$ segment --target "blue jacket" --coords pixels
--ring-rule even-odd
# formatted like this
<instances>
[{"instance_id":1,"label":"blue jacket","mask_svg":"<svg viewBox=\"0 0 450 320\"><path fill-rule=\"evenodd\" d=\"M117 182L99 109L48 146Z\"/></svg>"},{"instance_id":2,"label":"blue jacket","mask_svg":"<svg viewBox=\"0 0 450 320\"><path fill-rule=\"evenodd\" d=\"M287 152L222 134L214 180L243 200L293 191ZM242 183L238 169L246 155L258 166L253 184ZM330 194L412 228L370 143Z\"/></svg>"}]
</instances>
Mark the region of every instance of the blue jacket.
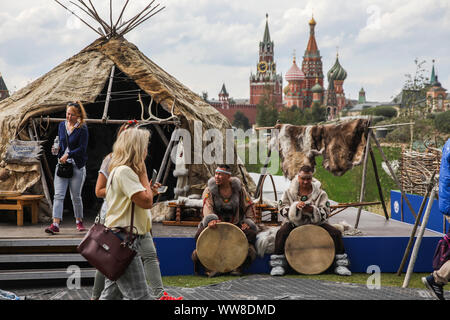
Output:
<instances>
[{"instance_id":1,"label":"blue jacket","mask_svg":"<svg viewBox=\"0 0 450 320\"><path fill-rule=\"evenodd\" d=\"M450 215L450 139L448 139L444 146L442 151L442 155L440 167L439 180L439 208L442 213L446 215Z\"/></svg>"},{"instance_id":2,"label":"blue jacket","mask_svg":"<svg viewBox=\"0 0 450 320\"><path fill-rule=\"evenodd\" d=\"M89 138L88 130L86 125L82 125L81 127L74 129L72 133L68 135L69 141L68 140L69 148L69 158L72 158L75 162L76 166L80 169L85 166L88 158L87 153L88 138ZM64 154L67 147L66 134L66 125L65 127L66 120L60 123L58 128L59 142L60 149L58 154L58 158L61 158Z\"/></svg>"}]
</instances>

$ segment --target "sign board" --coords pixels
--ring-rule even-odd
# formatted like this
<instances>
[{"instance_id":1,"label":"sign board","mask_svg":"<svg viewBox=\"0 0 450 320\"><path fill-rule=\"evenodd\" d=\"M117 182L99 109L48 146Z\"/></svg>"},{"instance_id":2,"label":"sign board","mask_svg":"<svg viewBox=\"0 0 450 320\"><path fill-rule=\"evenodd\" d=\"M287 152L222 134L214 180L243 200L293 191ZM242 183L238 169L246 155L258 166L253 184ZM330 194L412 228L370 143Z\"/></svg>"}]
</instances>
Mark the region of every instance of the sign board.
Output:
<instances>
[{"instance_id":1,"label":"sign board","mask_svg":"<svg viewBox=\"0 0 450 320\"><path fill-rule=\"evenodd\" d=\"M39 158L41 151L42 153L42 148L41 143L44 141L31 141L11 140L6 153L6 163L34 163L39 162Z\"/></svg>"}]
</instances>

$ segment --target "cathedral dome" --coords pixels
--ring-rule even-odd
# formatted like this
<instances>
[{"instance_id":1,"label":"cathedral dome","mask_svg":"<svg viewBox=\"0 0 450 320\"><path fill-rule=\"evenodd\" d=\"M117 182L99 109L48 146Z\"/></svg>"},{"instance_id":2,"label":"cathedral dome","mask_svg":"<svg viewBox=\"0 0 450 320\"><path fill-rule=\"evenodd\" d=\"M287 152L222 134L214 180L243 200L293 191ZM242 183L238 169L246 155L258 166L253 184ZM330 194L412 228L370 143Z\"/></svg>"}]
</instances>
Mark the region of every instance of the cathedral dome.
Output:
<instances>
[{"instance_id":1,"label":"cathedral dome","mask_svg":"<svg viewBox=\"0 0 450 320\"><path fill-rule=\"evenodd\" d=\"M305 76L301 69L298 67L294 58L293 64L286 74L285 78L288 82L291 81L301 81L305 79Z\"/></svg>"},{"instance_id":2,"label":"cathedral dome","mask_svg":"<svg viewBox=\"0 0 450 320\"><path fill-rule=\"evenodd\" d=\"M345 70L340 64L338 58L339 57L336 57L336 61L332 68L329 71L327 75L329 81L340 80L345 80L347 76L347 72Z\"/></svg>"},{"instance_id":3,"label":"cathedral dome","mask_svg":"<svg viewBox=\"0 0 450 320\"><path fill-rule=\"evenodd\" d=\"M317 82L316 83L311 89L311 92L314 93L322 93L324 90L322 86Z\"/></svg>"}]
</instances>

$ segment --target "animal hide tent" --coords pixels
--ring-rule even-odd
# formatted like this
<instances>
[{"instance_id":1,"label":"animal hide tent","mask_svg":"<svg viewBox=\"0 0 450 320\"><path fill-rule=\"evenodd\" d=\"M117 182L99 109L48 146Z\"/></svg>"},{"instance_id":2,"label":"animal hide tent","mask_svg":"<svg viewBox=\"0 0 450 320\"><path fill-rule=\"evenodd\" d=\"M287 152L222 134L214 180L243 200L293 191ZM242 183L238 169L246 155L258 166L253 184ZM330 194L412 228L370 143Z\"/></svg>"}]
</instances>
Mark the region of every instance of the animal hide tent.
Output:
<instances>
[{"instance_id":1,"label":"animal hide tent","mask_svg":"<svg viewBox=\"0 0 450 320\"><path fill-rule=\"evenodd\" d=\"M288 124L279 124L274 128L279 130L271 140L271 147L279 152L281 160L281 168L285 177L292 180L302 165L309 165L314 168L316 164L315 157L319 155L323 155L323 167L334 175L339 176L361 163L363 159L369 124L369 120L363 119L358 119L334 124L301 126L296 126Z\"/></svg>"}]
</instances>

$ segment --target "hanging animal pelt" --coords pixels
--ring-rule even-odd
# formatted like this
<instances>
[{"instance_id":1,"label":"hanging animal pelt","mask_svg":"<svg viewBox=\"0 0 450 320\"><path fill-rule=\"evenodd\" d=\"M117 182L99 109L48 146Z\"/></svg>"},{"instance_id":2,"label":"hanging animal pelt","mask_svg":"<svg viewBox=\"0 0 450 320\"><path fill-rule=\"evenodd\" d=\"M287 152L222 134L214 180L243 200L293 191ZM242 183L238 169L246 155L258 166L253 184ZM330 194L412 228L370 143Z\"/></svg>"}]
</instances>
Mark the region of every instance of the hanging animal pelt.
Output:
<instances>
[{"instance_id":1,"label":"hanging animal pelt","mask_svg":"<svg viewBox=\"0 0 450 320\"><path fill-rule=\"evenodd\" d=\"M292 180L303 165L308 165L314 168L316 164L315 157L321 155L323 156L323 167L334 175L339 176L361 163L363 159L364 151L369 123L369 120L361 119L334 124L301 126L297 126L286 124L278 124L274 127L279 130L277 135L272 138L271 146L279 152L281 160L281 168L285 177Z\"/></svg>"},{"instance_id":2,"label":"hanging animal pelt","mask_svg":"<svg viewBox=\"0 0 450 320\"><path fill-rule=\"evenodd\" d=\"M41 145L42 141L31 141L11 140L6 152L5 159L6 163L35 163L39 162L39 157L42 151L42 147Z\"/></svg>"}]
</instances>

